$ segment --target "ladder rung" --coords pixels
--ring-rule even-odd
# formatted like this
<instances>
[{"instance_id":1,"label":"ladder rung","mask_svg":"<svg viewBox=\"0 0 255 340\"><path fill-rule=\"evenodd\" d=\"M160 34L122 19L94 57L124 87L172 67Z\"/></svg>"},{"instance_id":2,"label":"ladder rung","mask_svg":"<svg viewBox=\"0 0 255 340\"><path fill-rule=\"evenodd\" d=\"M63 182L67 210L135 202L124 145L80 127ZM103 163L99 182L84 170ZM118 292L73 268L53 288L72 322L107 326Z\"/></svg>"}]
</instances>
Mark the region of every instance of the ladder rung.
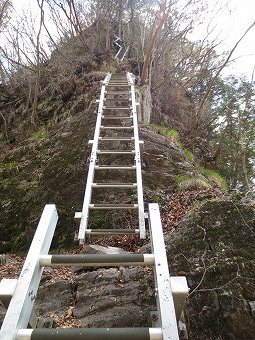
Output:
<instances>
[{"instance_id":1,"label":"ladder rung","mask_svg":"<svg viewBox=\"0 0 255 340\"><path fill-rule=\"evenodd\" d=\"M134 137L99 137L99 141L134 141Z\"/></svg>"},{"instance_id":2,"label":"ladder rung","mask_svg":"<svg viewBox=\"0 0 255 340\"><path fill-rule=\"evenodd\" d=\"M137 327L133 328L55 328L46 329L48 328L26 329L20 329L17 331L16 340L38 340L45 339L50 340L77 339L96 340L94 339L101 340L109 339L116 340L134 340L132 339L141 340L162 340L163 338L162 332L161 328L140 328Z\"/></svg>"},{"instance_id":3,"label":"ladder rung","mask_svg":"<svg viewBox=\"0 0 255 340\"><path fill-rule=\"evenodd\" d=\"M124 81L111 81L113 82L109 82L108 85L117 85L115 86L121 85L130 86L130 84L128 82Z\"/></svg>"},{"instance_id":4,"label":"ladder rung","mask_svg":"<svg viewBox=\"0 0 255 340\"><path fill-rule=\"evenodd\" d=\"M135 150L99 150L98 149L97 154L135 154Z\"/></svg>"},{"instance_id":5,"label":"ladder rung","mask_svg":"<svg viewBox=\"0 0 255 340\"><path fill-rule=\"evenodd\" d=\"M133 116L108 116L102 115L102 119L113 120L118 120L125 119L123 120L128 119L133 119Z\"/></svg>"},{"instance_id":6,"label":"ladder rung","mask_svg":"<svg viewBox=\"0 0 255 340\"><path fill-rule=\"evenodd\" d=\"M110 84L106 84L106 86L113 87L130 87L130 85L128 84L112 84L108 83Z\"/></svg>"},{"instance_id":7,"label":"ladder rung","mask_svg":"<svg viewBox=\"0 0 255 340\"><path fill-rule=\"evenodd\" d=\"M89 204L89 207L90 209L99 210L118 209L138 209L138 204Z\"/></svg>"},{"instance_id":8,"label":"ladder rung","mask_svg":"<svg viewBox=\"0 0 255 340\"><path fill-rule=\"evenodd\" d=\"M139 234L139 229L88 229L84 232L87 234L93 236L100 236L119 235L134 235Z\"/></svg>"},{"instance_id":9,"label":"ladder rung","mask_svg":"<svg viewBox=\"0 0 255 340\"><path fill-rule=\"evenodd\" d=\"M130 110L133 108L131 107L108 107L104 106L103 109L114 110Z\"/></svg>"},{"instance_id":10,"label":"ladder rung","mask_svg":"<svg viewBox=\"0 0 255 340\"><path fill-rule=\"evenodd\" d=\"M116 95L114 94L119 95L126 95L124 94L128 95L132 92L127 90L125 91L117 90L113 91L113 90L111 91L107 90L109 91L105 91L106 95Z\"/></svg>"},{"instance_id":11,"label":"ladder rung","mask_svg":"<svg viewBox=\"0 0 255 340\"><path fill-rule=\"evenodd\" d=\"M137 187L137 183L92 183L92 187L95 188L135 188Z\"/></svg>"},{"instance_id":12,"label":"ladder rung","mask_svg":"<svg viewBox=\"0 0 255 340\"><path fill-rule=\"evenodd\" d=\"M127 266L134 265L154 265L154 254L77 254L75 255L42 255L40 258L40 266L63 266L74 265L95 266L102 266L123 265Z\"/></svg>"},{"instance_id":13,"label":"ladder rung","mask_svg":"<svg viewBox=\"0 0 255 340\"><path fill-rule=\"evenodd\" d=\"M128 129L126 130L132 129L134 128L133 124L132 126L101 126L101 129L105 130L110 129L115 130L113 129L117 130L115 129L120 130L118 129L123 130L124 130Z\"/></svg>"},{"instance_id":14,"label":"ladder rung","mask_svg":"<svg viewBox=\"0 0 255 340\"><path fill-rule=\"evenodd\" d=\"M135 165L133 166L112 166L102 165L100 166L95 166L95 169L98 170L136 170L136 166Z\"/></svg>"},{"instance_id":15,"label":"ladder rung","mask_svg":"<svg viewBox=\"0 0 255 340\"><path fill-rule=\"evenodd\" d=\"M124 98L123 97L119 98L114 98L116 97L112 98L108 98L108 95L111 96L111 94L106 93L106 95L104 99L108 101L118 101L116 102L123 101L132 101L132 99L130 97ZM128 95L128 93L125 94Z\"/></svg>"}]
</instances>

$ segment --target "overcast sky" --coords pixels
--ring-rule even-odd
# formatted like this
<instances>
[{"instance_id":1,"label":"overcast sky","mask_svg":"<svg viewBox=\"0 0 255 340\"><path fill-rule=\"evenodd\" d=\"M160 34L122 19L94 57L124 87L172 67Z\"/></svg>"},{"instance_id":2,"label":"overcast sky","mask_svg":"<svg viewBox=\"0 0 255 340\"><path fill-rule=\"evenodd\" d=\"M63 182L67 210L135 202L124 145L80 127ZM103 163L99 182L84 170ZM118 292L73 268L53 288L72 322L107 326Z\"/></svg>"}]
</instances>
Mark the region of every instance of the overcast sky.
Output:
<instances>
[{"instance_id":1,"label":"overcast sky","mask_svg":"<svg viewBox=\"0 0 255 340\"><path fill-rule=\"evenodd\" d=\"M214 36L218 34L223 43L218 48L219 51L230 50L239 39L245 31L255 20L255 0L207 0L213 17L215 16L210 26L211 28L216 25ZM225 70L224 73L226 75L230 73L239 75L244 74L248 77L251 77L252 72L255 65L255 27L253 27L240 44L234 54L232 59L236 59L234 63ZM199 38L204 36L208 25L203 25L196 31L195 36ZM223 8L218 12L219 7Z\"/></svg>"},{"instance_id":2,"label":"overcast sky","mask_svg":"<svg viewBox=\"0 0 255 340\"><path fill-rule=\"evenodd\" d=\"M255 21L255 0L207 0L211 12L205 20L205 23L209 17L215 17L211 23L210 28L216 26L216 27L212 36L218 35L219 39L223 41L219 48L219 52L226 50L230 50L236 42L253 21ZM224 75L231 74L239 75L244 74L248 77L251 77L252 71L255 65L255 28L254 26L241 43L233 56L236 61L224 71ZM35 0L13 0L14 7L18 13L19 13L31 3L31 7L35 9L37 1ZM193 39L203 39L206 33L207 24L204 24L196 29L193 36ZM221 9L218 14L217 12L220 7Z\"/></svg>"}]
</instances>

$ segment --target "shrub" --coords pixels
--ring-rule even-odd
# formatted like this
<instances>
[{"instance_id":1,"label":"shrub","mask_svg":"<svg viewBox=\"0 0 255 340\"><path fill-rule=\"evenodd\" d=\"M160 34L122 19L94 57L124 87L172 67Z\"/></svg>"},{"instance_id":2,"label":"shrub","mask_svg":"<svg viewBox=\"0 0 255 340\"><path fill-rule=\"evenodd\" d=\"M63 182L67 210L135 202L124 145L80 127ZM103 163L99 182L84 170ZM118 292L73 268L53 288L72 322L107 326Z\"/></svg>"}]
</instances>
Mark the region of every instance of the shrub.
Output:
<instances>
[{"instance_id":1,"label":"shrub","mask_svg":"<svg viewBox=\"0 0 255 340\"><path fill-rule=\"evenodd\" d=\"M205 179L194 176L195 177L191 176L183 175L177 177L176 181L178 185L178 189L182 191L185 190L199 189L210 188L211 186L211 184Z\"/></svg>"},{"instance_id":2,"label":"shrub","mask_svg":"<svg viewBox=\"0 0 255 340\"><path fill-rule=\"evenodd\" d=\"M217 172L214 170L210 169L200 166L199 165L198 169L202 174L207 176L214 180L220 187L223 190L227 188L226 180L225 180L223 176L222 176Z\"/></svg>"},{"instance_id":3,"label":"shrub","mask_svg":"<svg viewBox=\"0 0 255 340\"><path fill-rule=\"evenodd\" d=\"M43 127L41 128L36 131L31 135L30 140L35 141L42 141L48 138L49 136L49 135L45 127Z\"/></svg>"},{"instance_id":4,"label":"shrub","mask_svg":"<svg viewBox=\"0 0 255 340\"><path fill-rule=\"evenodd\" d=\"M193 162L195 161L195 157L193 153L188 149L186 148L182 145L181 144L181 148L184 154L188 161Z\"/></svg>"}]
</instances>

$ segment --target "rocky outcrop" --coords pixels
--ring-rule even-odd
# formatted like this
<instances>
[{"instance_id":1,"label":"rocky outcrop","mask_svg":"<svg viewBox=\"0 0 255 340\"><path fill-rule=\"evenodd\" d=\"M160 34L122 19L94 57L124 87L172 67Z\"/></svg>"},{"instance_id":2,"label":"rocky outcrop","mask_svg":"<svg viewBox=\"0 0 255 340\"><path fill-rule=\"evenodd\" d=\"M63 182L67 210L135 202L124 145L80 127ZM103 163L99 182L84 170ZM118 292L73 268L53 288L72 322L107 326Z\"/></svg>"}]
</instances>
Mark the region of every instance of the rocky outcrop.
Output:
<instances>
[{"instance_id":1,"label":"rocky outcrop","mask_svg":"<svg viewBox=\"0 0 255 340\"><path fill-rule=\"evenodd\" d=\"M63 327L71 326L74 327L139 327L151 325L150 312L156 310L153 275L151 268L143 268L139 267L127 268L122 267L114 268L89 268L81 266L66 268L47 268L42 277L40 285L35 302L35 311L42 321L45 321L54 327L58 326ZM114 247L105 247L97 245L88 245L83 248L83 253L106 254L118 254L126 252L122 249ZM2 324L6 309L0 302L0 326ZM0 269L0 278L3 276Z\"/></svg>"},{"instance_id":2,"label":"rocky outcrop","mask_svg":"<svg viewBox=\"0 0 255 340\"><path fill-rule=\"evenodd\" d=\"M38 141L28 141L27 145L17 147L5 155L4 164L5 168L0 175L0 186L2 197L1 203L3 208L0 225L0 252L19 250L26 250L31 242L38 220L46 203L56 203L59 214L59 220L53 244L54 247L66 247L73 243L74 228L73 217L75 211L80 211L84 192L88 167L87 160L91 151L87 145L88 139L93 138L93 133L96 117L91 106L91 99L87 95L84 99L84 105L88 105L88 108L68 117L60 122L57 128L52 128ZM157 192L164 189L170 192L176 188L176 179L180 174L196 172L194 166L186 160L184 154L177 145L168 138L157 133L150 127L143 126L140 130L140 138L146 142L143 151L143 174L144 190L149 201L158 201ZM98 227L107 222L106 216L100 212L91 213L91 226ZM113 156L107 160L107 164L127 163L126 157ZM122 172L123 180L118 173L119 180L125 182L132 182L133 173L128 175ZM118 213L114 220L115 225L120 225L125 218ZM105 170L95 177L98 182L104 180ZM111 174L113 181L117 174L112 170ZM100 201L100 196L94 196L95 201ZM109 193L107 199L112 200ZM130 200L130 191L127 196Z\"/></svg>"},{"instance_id":3,"label":"rocky outcrop","mask_svg":"<svg viewBox=\"0 0 255 340\"><path fill-rule=\"evenodd\" d=\"M38 316L45 320L50 316L55 319L54 323L58 324L58 317L64 317L68 309L72 309L72 316L78 326L85 327L141 327L150 325L150 311L156 310L153 285L153 278L151 271L140 268L111 268L107 269L103 268L96 270L88 271L85 267L82 272L80 267L73 276L72 283L65 280L51 282L50 277L44 282L40 286L36 300L35 309ZM0 307L0 317L3 312Z\"/></svg>"},{"instance_id":4,"label":"rocky outcrop","mask_svg":"<svg viewBox=\"0 0 255 340\"><path fill-rule=\"evenodd\" d=\"M168 238L168 256L171 273L175 275L186 275L191 291L185 309L186 318L190 339L243 339L250 340L254 339L255 329L255 263L254 259L255 229L255 211L251 206L240 204L230 201L212 201L204 204L195 211L188 215L178 227L177 231Z\"/></svg>"},{"instance_id":5,"label":"rocky outcrop","mask_svg":"<svg viewBox=\"0 0 255 340\"><path fill-rule=\"evenodd\" d=\"M72 296L72 285L66 280L60 280L56 282L51 282L46 280L40 287L38 291L35 310L36 310L38 316L47 314L48 313L53 312L60 315L65 313L65 309L71 304Z\"/></svg>"},{"instance_id":6,"label":"rocky outcrop","mask_svg":"<svg viewBox=\"0 0 255 340\"><path fill-rule=\"evenodd\" d=\"M180 147L173 141L165 136L159 134L153 129L147 126L141 126L139 133L140 133L140 139L145 141L142 151L143 169L143 180L145 193L149 193L156 190L163 190L168 192L172 192L177 188L176 179L179 176L183 174L193 174L197 172L197 171L192 163L188 162Z\"/></svg>"},{"instance_id":7,"label":"rocky outcrop","mask_svg":"<svg viewBox=\"0 0 255 340\"><path fill-rule=\"evenodd\" d=\"M96 271L84 273L77 278L77 291L76 296L77 302L74 311L74 315L80 322L82 327L140 327L148 325L149 319L150 311L155 310L154 301L154 290L150 287L151 277L142 269L133 268L123 269L109 268L111 269L100 269Z\"/></svg>"},{"instance_id":8,"label":"rocky outcrop","mask_svg":"<svg viewBox=\"0 0 255 340\"><path fill-rule=\"evenodd\" d=\"M1 165L0 180L1 200L2 210L0 226L0 252L6 252L12 250L26 250L31 241L45 203L56 203L60 217L55 239L58 245L64 246L72 243L74 232L72 227L74 212L80 208L84 191L86 176L85 168L89 150L87 144L88 139L93 136L93 128L95 120L95 116L91 107L91 98L87 97L83 100L89 107L85 111L81 110L74 115L62 120L57 127L53 128L36 140L27 139L24 145L19 145L6 153Z\"/></svg>"}]
</instances>

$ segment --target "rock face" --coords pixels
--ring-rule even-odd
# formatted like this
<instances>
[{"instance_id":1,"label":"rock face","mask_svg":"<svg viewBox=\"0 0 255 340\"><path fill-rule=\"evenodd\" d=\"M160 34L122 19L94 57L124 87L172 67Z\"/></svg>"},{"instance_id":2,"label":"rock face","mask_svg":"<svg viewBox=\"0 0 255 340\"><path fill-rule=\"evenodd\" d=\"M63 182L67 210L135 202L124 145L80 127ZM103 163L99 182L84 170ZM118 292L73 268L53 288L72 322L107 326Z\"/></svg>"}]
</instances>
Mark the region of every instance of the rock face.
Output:
<instances>
[{"instance_id":1,"label":"rock face","mask_svg":"<svg viewBox=\"0 0 255 340\"><path fill-rule=\"evenodd\" d=\"M3 208L0 224L0 252L27 250L32 238L45 203L56 203L59 214L59 220L53 243L53 247L67 247L73 243L74 227L73 217L75 211L80 211L83 198L88 167L87 160L91 151L87 144L89 138L93 138L93 132L96 118L91 108L84 111L77 112L75 116L70 116L59 123L58 127L49 131L49 136L40 142L29 144L23 147L18 147L6 156L5 165L16 164L14 168L5 170L0 177L0 186L2 197L1 203ZM156 191L166 188L170 191L176 188L176 178L181 174L194 172L195 168L191 163L187 162L184 155L177 145L165 137L158 134L151 128L144 126L140 129L140 139L144 139L145 143L143 154L144 169L143 174L144 189L149 201L158 200ZM91 225L100 228L103 224L108 222L105 214L101 212L91 212ZM133 182L134 173L126 175L122 170L123 182ZM117 212L114 223L119 226L126 217ZM114 156L108 159L108 163L112 165L119 163L121 157ZM104 180L105 171L101 171L94 179L99 182ZM99 194L93 195L93 201L100 201ZM86 98L85 104L90 105L90 99ZM113 170L111 174L114 181L116 174ZM107 199L112 199L110 191ZM122 162L127 163L125 156ZM130 191L127 195L130 200ZM122 180L119 173L118 178Z\"/></svg>"},{"instance_id":2,"label":"rock face","mask_svg":"<svg viewBox=\"0 0 255 340\"><path fill-rule=\"evenodd\" d=\"M228 201L206 202L201 208L191 214L179 225L178 229L168 240L169 265L172 274L186 274L191 291L185 310L190 339L244 339L249 340L254 339L255 329L255 247L255 209L249 206Z\"/></svg>"},{"instance_id":3,"label":"rock face","mask_svg":"<svg viewBox=\"0 0 255 340\"><path fill-rule=\"evenodd\" d=\"M35 313L44 321L49 319L54 320L54 327L122 327L145 327L151 325L150 312L156 310L155 294L152 269L137 267L125 268L121 267L117 268L91 268L81 267L76 267L52 269L45 271L35 300ZM84 247L85 253L99 253L104 254L121 253L126 252L119 248L94 245ZM5 307L0 302L0 324L1 326L6 311Z\"/></svg>"},{"instance_id":4,"label":"rock face","mask_svg":"<svg viewBox=\"0 0 255 340\"><path fill-rule=\"evenodd\" d=\"M130 268L126 269L122 268L112 268L106 269L102 268L97 270L86 271L81 274L75 274L73 283L63 280L52 283L47 281L40 286L36 300L35 308L38 316L41 316L43 319L53 313L55 318L65 315L68 308L71 308L76 324L82 327L141 327L150 325L150 311L156 310L155 304L153 284L151 272L144 269L134 268ZM3 314L0 307L0 319Z\"/></svg>"},{"instance_id":5,"label":"rock face","mask_svg":"<svg viewBox=\"0 0 255 340\"><path fill-rule=\"evenodd\" d=\"M70 244L73 240L74 231L72 227L74 212L79 211L84 191L85 179L85 171L86 157L89 150L87 146L87 141L93 132L93 125L90 131L90 124L95 120L91 111L77 113L77 116L69 117L60 123L59 122L58 129L53 129L48 137L43 141L26 145L23 147L18 147L8 154L5 159L6 164L10 164L14 161L17 165L15 169L5 171L1 173L0 180L0 186L2 197L1 203L3 208L1 216L0 229L0 252L4 252L16 250L26 250L31 242L37 224L45 204L50 203L56 204L60 217L54 243L63 246ZM57 235L63 234L60 238Z\"/></svg>"},{"instance_id":6,"label":"rock face","mask_svg":"<svg viewBox=\"0 0 255 340\"><path fill-rule=\"evenodd\" d=\"M71 301L72 293L72 287L69 281L61 280L54 283L47 282L41 286L38 291L36 305L36 309L37 315L42 315L46 313L52 312L62 314L64 314L65 308L70 305Z\"/></svg>"},{"instance_id":7,"label":"rock face","mask_svg":"<svg viewBox=\"0 0 255 340\"><path fill-rule=\"evenodd\" d=\"M77 291L76 296L77 302L74 311L74 315L81 323L82 327L140 327L148 325L148 320L150 313L153 309L154 299L154 292L150 286L150 277L145 274L144 270L133 268L121 270L114 268L108 269L100 269L96 271L84 273L77 278Z\"/></svg>"},{"instance_id":8,"label":"rock face","mask_svg":"<svg viewBox=\"0 0 255 340\"><path fill-rule=\"evenodd\" d=\"M142 154L142 159L145 164L145 167L143 173L143 180L146 193L148 192L162 189L172 193L176 187L176 179L179 175L184 174L195 173L196 169L191 163L187 161L183 153L176 143L173 142L168 138L157 133L152 129L146 126L142 126L140 129L140 139L144 140L145 143Z\"/></svg>"}]
</instances>

